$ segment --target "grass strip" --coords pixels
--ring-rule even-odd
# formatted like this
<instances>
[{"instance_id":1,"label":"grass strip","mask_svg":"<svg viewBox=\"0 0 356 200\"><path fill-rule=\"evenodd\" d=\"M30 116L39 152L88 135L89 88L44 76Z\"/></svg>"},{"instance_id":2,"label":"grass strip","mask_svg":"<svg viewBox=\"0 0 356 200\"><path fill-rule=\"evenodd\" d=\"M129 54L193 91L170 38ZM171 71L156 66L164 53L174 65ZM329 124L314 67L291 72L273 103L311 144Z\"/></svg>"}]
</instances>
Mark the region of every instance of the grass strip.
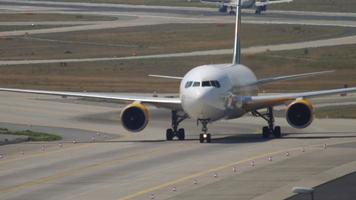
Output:
<instances>
[{"instance_id":1,"label":"grass strip","mask_svg":"<svg viewBox=\"0 0 356 200\"><path fill-rule=\"evenodd\" d=\"M29 136L28 137L30 142L31 141L52 141L61 140L62 138L63 137L53 134L46 133L40 132L35 132L30 130L16 131L11 131L5 128L0 128L0 134L13 135Z\"/></svg>"}]
</instances>

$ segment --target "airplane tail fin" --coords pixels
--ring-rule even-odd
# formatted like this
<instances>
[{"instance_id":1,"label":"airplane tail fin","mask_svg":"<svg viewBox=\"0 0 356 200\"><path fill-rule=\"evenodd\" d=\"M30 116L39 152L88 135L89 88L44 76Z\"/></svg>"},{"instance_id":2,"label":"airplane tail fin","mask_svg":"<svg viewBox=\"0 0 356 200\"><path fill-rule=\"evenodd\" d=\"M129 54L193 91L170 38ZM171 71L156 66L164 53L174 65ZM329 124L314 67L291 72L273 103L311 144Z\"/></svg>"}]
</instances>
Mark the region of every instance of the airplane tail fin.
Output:
<instances>
[{"instance_id":1,"label":"airplane tail fin","mask_svg":"<svg viewBox=\"0 0 356 200\"><path fill-rule=\"evenodd\" d=\"M235 64L240 64L241 58L241 51L240 40L240 36L241 18L241 0L236 0L236 13L235 30L235 39L234 46L233 59L232 63Z\"/></svg>"}]
</instances>

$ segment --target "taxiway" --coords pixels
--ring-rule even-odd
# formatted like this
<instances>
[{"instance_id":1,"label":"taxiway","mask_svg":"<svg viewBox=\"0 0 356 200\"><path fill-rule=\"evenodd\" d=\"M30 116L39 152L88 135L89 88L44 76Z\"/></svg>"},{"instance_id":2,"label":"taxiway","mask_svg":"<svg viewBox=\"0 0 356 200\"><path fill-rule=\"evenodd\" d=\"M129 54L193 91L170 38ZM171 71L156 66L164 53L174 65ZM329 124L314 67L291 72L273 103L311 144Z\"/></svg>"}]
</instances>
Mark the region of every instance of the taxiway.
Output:
<instances>
[{"instance_id":1,"label":"taxiway","mask_svg":"<svg viewBox=\"0 0 356 200\"><path fill-rule=\"evenodd\" d=\"M141 134L132 134L124 130L120 124L120 110L126 105L76 99L0 92L0 127L12 129L27 129L58 134L64 137L63 141L46 143L42 142L29 142L0 146L0 199L126 199L284 199L292 196L291 190L292 186L316 186L352 172L356 169L355 155L356 151L356 127L354 120L338 119L316 119L312 126L302 131L289 128L284 118L276 118L285 135L283 139L262 140L260 132L265 121L248 116L238 120L223 121L209 125L209 130L213 135L212 144L200 144L197 140L200 128L195 121L188 120L181 123L187 133L187 141L165 141L164 130L170 126L170 115L169 111L152 108L150 124ZM167 23L233 23L233 18L216 14L216 9L204 8L188 8L94 4L60 3L38 1L0 0L1 13L33 12L71 14L76 13L115 16L118 20L110 21L76 22L55 22L67 26L47 29L0 32L2 37L29 34L64 32ZM257 17L248 12L244 14L244 23L274 23L356 27L356 14L342 13L298 12L270 11L262 17ZM254 53L311 47L330 46L356 43L355 35L347 37L261 47L252 47L243 51ZM118 58L102 58L65 60L65 62L132 59L202 55L231 54L231 49L174 54L141 56ZM320 106L335 105L337 101L347 104L354 104L355 96L344 98L334 96L315 100ZM64 60L37 60L7 61L2 60L1 65L60 62ZM37 24L50 24L44 21ZM17 22L23 25L29 22Z\"/></svg>"},{"instance_id":2,"label":"taxiway","mask_svg":"<svg viewBox=\"0 0 356 200\"><path fill-rule=\"evenodd\" d=\"M46 96L7 93L2 92L0 103L2 112L0 119L3 127L14 128L15 124L33 129L39 129L66 135L65 141L50 143L22 143L11 145L0 146L1 157L0 162L0 199L150 199L152 194L157 199L203 199L213 195L215 199L230 199L237 196L241 199L282 199L291 195L290 187L294 185L317 185L348 173L355 169L354 155L356 148L336 148L332 146L343 142L353 144L356 140L355 126L352 120L342 120L332 119L318 120L309 128L302 132L287 128L284 118L278 119L278 123L282 125L286 135L282 140L262 140L259 131L264 122L249 116L240 120L224 121L211 125L209 130L215 135L212 144L198 144L197 137L199 130L193 120L182 123L188 132L187 141L179 141L165 142L163 132L169 125L169 113L163 110L153 109L149 126L140 134L131 134L123 130L119 123L118 116L121 106L111 103L95 102ZM333 100L321 99L324 103ZM81 137L80 134L86 134L90 137ZM324 179L318 178L324 174ZM237 171L233 171L235 166Z\"/></svg>"}]
</instances>

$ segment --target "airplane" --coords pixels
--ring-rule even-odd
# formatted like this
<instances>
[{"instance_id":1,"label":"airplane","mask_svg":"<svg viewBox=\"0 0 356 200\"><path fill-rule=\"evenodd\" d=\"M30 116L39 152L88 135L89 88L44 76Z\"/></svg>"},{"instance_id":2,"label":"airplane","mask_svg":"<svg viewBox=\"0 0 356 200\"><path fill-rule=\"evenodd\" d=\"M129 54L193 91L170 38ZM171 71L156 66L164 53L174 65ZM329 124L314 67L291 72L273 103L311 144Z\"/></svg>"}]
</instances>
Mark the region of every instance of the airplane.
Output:
<instances>
[{"instance_id":1,"label":"airplane","mask_svg":"<svg viewBox=\"0 0 356 200\"><path fill-rule=\"evenodd\" d=\"M356 92L356 87L306 92L262 95L258 95L258 86L278 81L290 80L330 73L333 71L325 71L274 77L262 79L257 79L255 74L246 66L240 63L241 57L240 38L241 16L241 0L237 0L237 9L235 25L235 35L233 59L232 63L204 65L196 67L192 69L182 77L177 76L157 75L150 75L153 77L166 78L171 79L180 80L180 92L179 97L160 97L154 96L150 97L125 95L121 95L79 92L71 92L1 88L0 91L53 95L69 97L86 97L99 99L118 100L130 102L121 112L121 121L124 128L131 132L140 132L146 127L149 121L149 109L145 106L150 105L171 110L171 127L166 130L166 140L172 140L176 138L183 141L185 138L185 129L179 127L180 123L186 119L190 118L195 120L202 125L202 133L198 135L200 143L211 143L211 135L208 131L208 124L223 119L236 119L250 113L265 120L268 124L262 128L262 136L267 139L273 135L276 139L282 137L281 126L275 126L273 107L280 105L288 105L286 109L286 119L290 126L301 129L309 126L313 120L314 108L309 99L316 97L335 94L340 94Z\"/></svg>"},{"instance_id":2,"label":"airplane","mask_svg":"<svg viewBox=\"0 0 356 200\"><path fill-rule=\"evenodd\" d=\"M262 12L267 10L267 5L273 4L286 3L292 2L294 0L262 0L258 1L254 0L242 0L241 3L240 7L243 9L248 9L255 8L255 14L261 14ZM235 1L231 0L218 0L220 1L212 0L201 0L201 4L202 3L210 5L214 5L218 7L219 8L219 12L226 13L228 12L228 8L230 8L229 14L231 15L235 15L236 14L235 10L237 5Z\"/></svg>"}]
</instances>

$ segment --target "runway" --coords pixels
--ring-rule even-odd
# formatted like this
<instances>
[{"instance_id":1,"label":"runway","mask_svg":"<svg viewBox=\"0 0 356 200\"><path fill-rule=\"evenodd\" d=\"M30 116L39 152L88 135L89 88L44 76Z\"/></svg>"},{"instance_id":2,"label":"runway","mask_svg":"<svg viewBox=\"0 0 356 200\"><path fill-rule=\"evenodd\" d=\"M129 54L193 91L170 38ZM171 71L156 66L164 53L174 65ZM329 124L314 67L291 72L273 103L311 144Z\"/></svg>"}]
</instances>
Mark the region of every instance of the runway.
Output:
<instances>
[{"instance_id":1,"label":"runway","mask_svg":"<svg viewBox=\"0 0 356 200\"><path fill-rule=\"evenodd\" d=\"M126 104L90 101L80 99L0 92L0 127L8 128L12 130L30 130L47 132L61 135L64 140L56 142L30 142L7 145L0 145L0 199L34 199L38 200L75 199L95 200L130 199L241 199L268 200L285 199L292 196L291 187L302 186L314 187L355 171L356 165L354 156L356 152L356 125L353 119L316 119L311 126L303 130L291 129L283 117L275 119L285 135L282 139L261 140L261 128L265 125L265 121L248 115L238 120L220 121L209 125L209 132L213 134L212 144L200 144L198 140L200 128L195 121L188 119L182 123L187 135L187 141L165 141L165 130L170 127L170 111L150 107L150 121L146 129L140 133L128 133L120 124L120 111ZM66 32L171 23L233 23L233 17L221 15L211 8L193 8L96 4L89 4L12 0L0 0L1 13L31 12L114 16L119 19L112 21L96 21L82 22L68 21L55 23L65 27L1 32L1 37L8 37L46 33ZM356 27L356 13L337 13L282 11L269 11L262 16L255 16L249 11L244 11L244 23L297 24L327 26ZM231 54L231 49L220 49L216 50L116 58L107 58L0 61L0 65L34 64L64 62L87 62L105 60L120 60ZM332 46L356 43L356 35L344 37L285 44L251 47L242 51L247 54L295 49ZM313 100L317 107L340 105L354 105L356 98L353 94L346 97L333 96ZM31 22L18 22L14 25L31 25ZM49 25L48 20L36 24ZM0 25L9 25L6 21Z\"/></svg>"},{"instance_id":2,"label":"runway","mask_svg":"<svg viewBox=\"0 0 356 200\"><path fill-rule=\"evenodd\" d=\"M202 199L214 194L214 199L230 199L235 195L242 199L251 199L270 194L272 198L282 199L291 195L289 185L310 183L306 180L312 179L314 184L320 184L319 179L314 180L312 177L344 165L346 169L334 174L335 176L351 171L346 167L354 162L355 148L340 150L332 148L332 144L356 141L355 125L352 120L316 120L312 127L301 132L288 128L284 119L277 119L287 134L282 140L261 140L260 127L265 123L261 120L249 117L234 121L223 121L209 126L215 140L210 144L200 144L197 140L198 129L193 120L182 123L188 134L188 141L164 142L164 129L169 126L169 113L163 110L152 109L152 119L148 128L140 134L126 133L119 124L118 115L121 106L112 103L92 102L54 97L7 93L2 92L0 103L2 128L8 123L19 124L35 129L39 126L46 127L46 131L51 131L51 127L60 127L66 130L67 137L64 141L51 143L28 143L0 146L1 157L0 164L0 199L149 199L152 194L158 199ZM303 164L306 160L325 154L325 161L315 158L316 165L309 162L307 170ZM258 177L264 177L273 182L265 182L267 186L253 184L260 181ZM253 185L250 190L242 189L241 185L250 180ZM86 131L89 137L84 138L77 134L79 129L83 135ZM287 169L292 165L290 171L280 170L285 164ZM342 154L345 159L333 161ZM239 172L233 172L233 167L238 168ZM329 99L321 99L320 102L327 102ZM61 128L52 128L55 133ZM91 141L90 137L95 137L96 141ZM328 164L317 164L324 161ZM327 151L323 148L327 143ZM273 171L274 176L268 175ZM240 178L245 181L240 183ZM267 160L270 156L272 161ZM77 143L73 144L74 139Z\"/></svg>"}]
</instances>

